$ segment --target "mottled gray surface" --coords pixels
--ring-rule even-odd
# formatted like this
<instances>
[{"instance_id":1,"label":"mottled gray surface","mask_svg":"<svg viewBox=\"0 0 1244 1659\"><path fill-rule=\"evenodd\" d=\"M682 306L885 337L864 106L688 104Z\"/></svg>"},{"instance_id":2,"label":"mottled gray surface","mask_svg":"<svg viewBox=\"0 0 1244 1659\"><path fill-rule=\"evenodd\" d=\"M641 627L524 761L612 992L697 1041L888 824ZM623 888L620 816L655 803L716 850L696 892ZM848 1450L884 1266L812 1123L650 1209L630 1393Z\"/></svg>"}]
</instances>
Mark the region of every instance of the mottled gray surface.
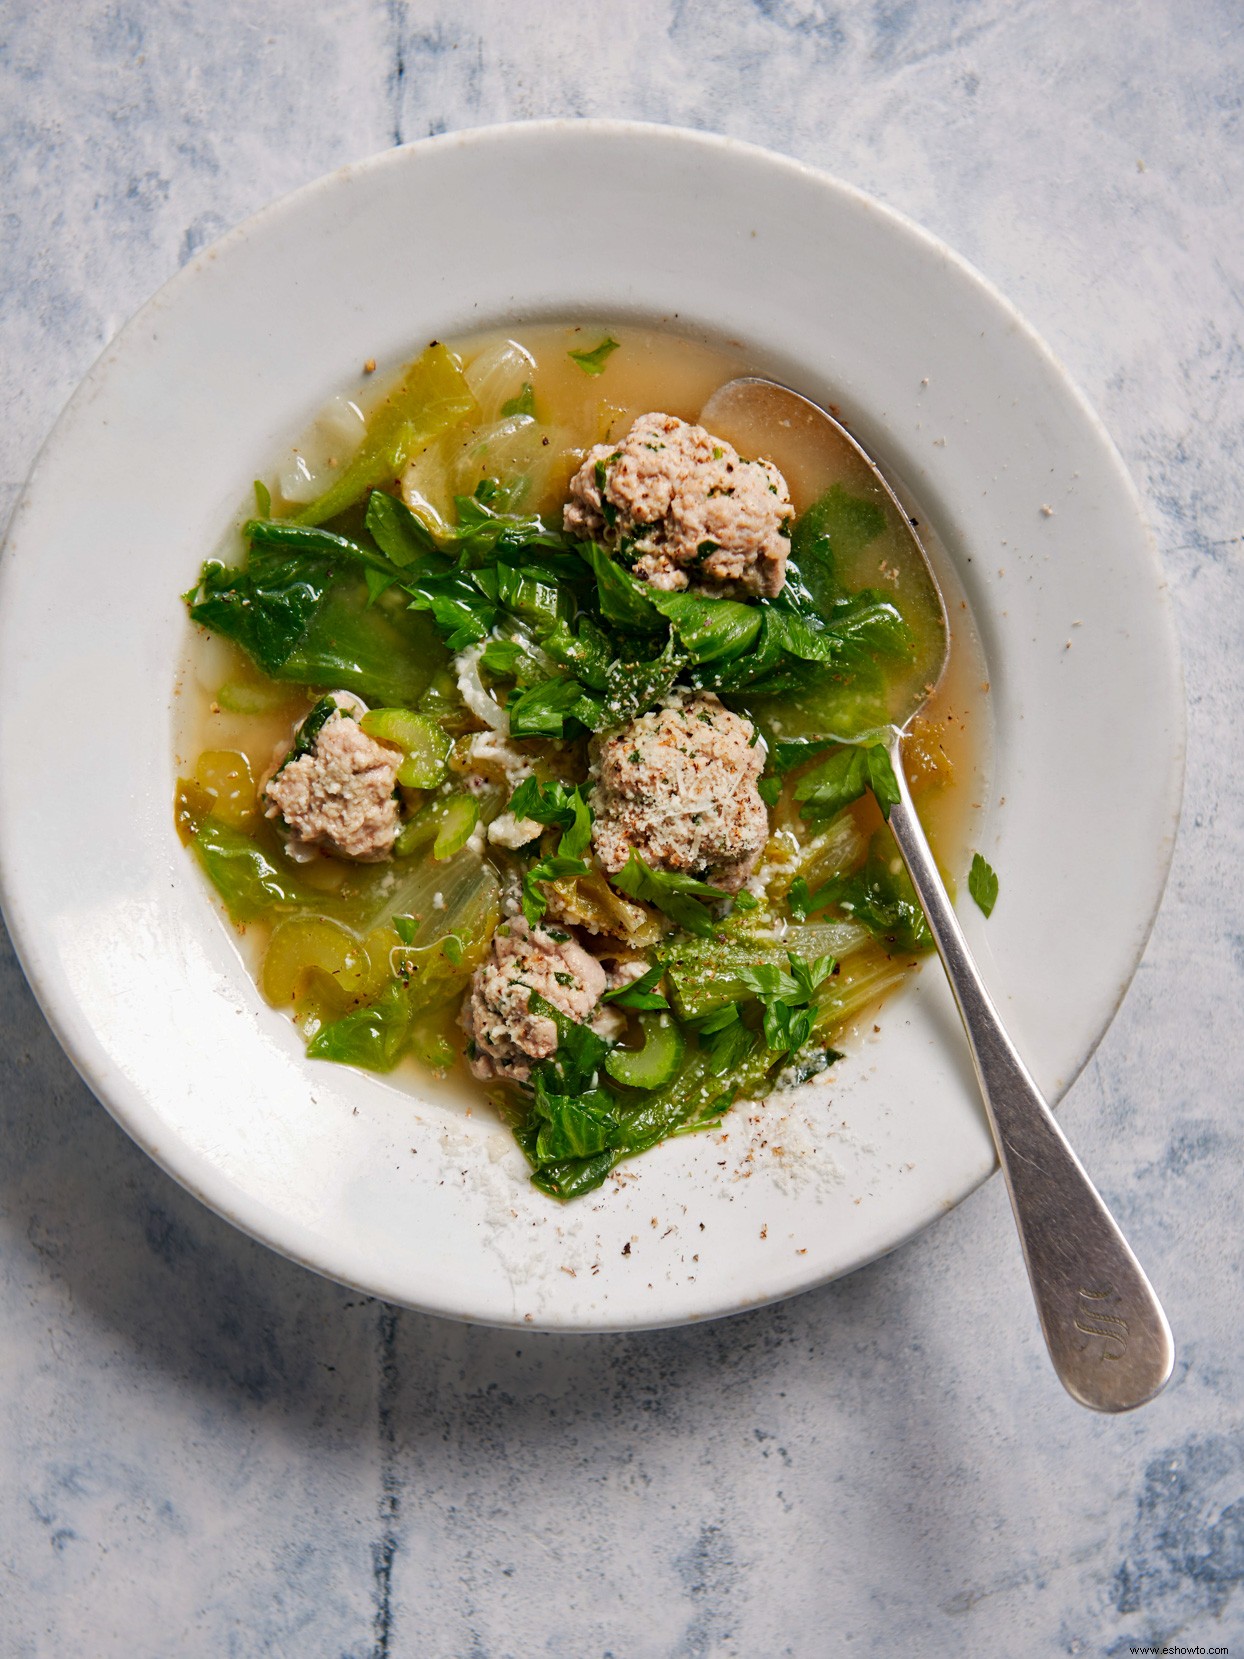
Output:
<instances>
[{"instance_id":1,"label":"mottled gray surface","mask_svg":"<svg viewBox=\"0 0 1244 1659\"><path fill-rule=\"evenodd\" d=\"M1065 1121L1164 1293L1182 1347L1175 1383L1141 1415L1104 1421L1074 1408L1048 1373L996 1181L914 1245L838 1286L706 1329L599 1340L519 1338L393 1312L287 1266L204 1211L133 1149L62 1059L9 955L0 962L0 1364L1 1368L0 1652L8 1656L437 1656L649 1659L871 1651L923 1655L1125 1654L1136 1640L1244 1646L1244 1449L1240 1394L1240 994L1244 963L1239 710L1243 494L1241 12L1232 1L845 0L649 0L552 8L521 0L394 1L150 0L36 6L0 3L0 151L5 167L0 333L8 418L0 435L0 508L6 509L65 398L112 332L182 260L267 200L343 161L454 126L547 114L630 115L726 130L821 164L917 217L975 261L1040 328L1102 413L1144 492L1173 584L1185 649L1191 747L1184 825L1165 908L1123 1012L1065 1107Z\"/></svg>"}]
</instances>

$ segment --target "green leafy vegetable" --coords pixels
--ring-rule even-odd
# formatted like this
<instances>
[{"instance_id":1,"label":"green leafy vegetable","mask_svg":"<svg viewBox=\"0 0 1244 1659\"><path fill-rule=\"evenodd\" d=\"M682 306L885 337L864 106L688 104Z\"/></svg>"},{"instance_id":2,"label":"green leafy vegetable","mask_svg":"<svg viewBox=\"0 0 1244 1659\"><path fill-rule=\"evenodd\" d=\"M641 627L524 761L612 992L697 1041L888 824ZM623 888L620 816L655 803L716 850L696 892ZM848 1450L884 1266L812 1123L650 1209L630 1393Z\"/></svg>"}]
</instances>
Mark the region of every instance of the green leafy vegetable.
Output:
<instances>
[{"instance_id":1,"label":"green leafy vegetable","mask_svg":"<svg viewBox=\"0 0 1244 1659\"><path fill-rule=\"evenodd\" d=\"M654 591L628 574L605 549L594 543L581 543L579 553L595 575L597 587L597 602L602 618L625 628L651 632L662 628L662 618L651 599Z\"/></svg>"},{"instance_id":2,"label":"green leafy vegetable","mask_svg":"<svg viewBox=\"0 0 1244 1659\"><path fill-rule=\"evenodd\" d=\"M607 336L593 348L578 351L572 350L567 353L587 375L598 376L603 372L608 357L621 346L619 342Z\"/></svg>"},{"instance_id":3,"label":"green leafy vegetable","mask_svg":"<svg viewBox=\"0 0 1244 1659\"><path fill-rule=\"evenodd\" d=\"M615 886L632 898L652 903L688 932L702 936L712 934L715 924L711 913L700 900L705 898L720 901L729 897L722 890L684 874L653 869L632 849L626 865L611 878Z\"/></svg>"},{"instance_id":4,"label":"green leafy vegetable","mask_svg":"<svg viewBox=\"0 0 1244 1659\"><path fill-rule=\"evenodd\" d=\"M365 521L366 528L381 551L394 566L404 569L418 560L438 551L437 543L424 523L398 499L380 490L373 490L370 496Z\"/></svg>"},{"instance_id":5,"label":"green leafy vegetable","mask_svg":"<svg viewBox=\"0 0 1244 1659\"><path fill-rule=\"evenodd\" d=\"M663 959L658 959L638 978L604 993L600 1001L614 1003L619 1007L635 1010L663 1010L669 1007L668 999L655 989L666 973Z\"/></svg>"},{"instance_id":6,"label":"green leafy vegetable","mask_svg":"<svg viewBox=\"0 0 1244 1659\"><path fill-rule=\"evenodd\" d=\"M510 699L507 709L512 736L559 738L567 735L567 722L576 722L592 730L599 721L601 702L571 676L557 675L524 690Z\"/></svg>"},{"instance_id":7,"label":"green leafy vegetable","mask_svg":"<svg viewBox=\"0 0 1244 1659\"><path fill-rule=\"evenodd\" d=\"M263 671L275 677L305 632L328 590L332 573L318 561L294 559L265 565L262 572L230 569L215 559L204 564L198 585L185 596L193 621L240 644Z\"/></svg>"},{"instance_id":8,"label":"green leafy vegetable","mask_svg":"<svg viewBox=\"0 0 1244 1659\"><path fill-rule=\"evenodd\" d=\"M763 1027L766 1046L775 1053L792 1053L803 1047L811 1036L817 1014L813 999L817 988L833 973L836 963L831 955L810 962L794 953L788 953L789 973L772 964L740 968L737 978L764 1006Z\"/></svg>"},{"instance_id":9,"label":"green leafy vegetable","mask_svg":"<svg viewBox=\"0 0 1244 1659\"><path fill-rule=\"evenodd\" d=\"M385 586L398 569L384 557L331 532L266 521L251 521L246 527L252 541L245 566L231 569L214 560L204 564L198 585L185 597L194 622L239 644L269 677L318 687L350 689L370 702L409 705L417 701L444 658L433 632L422 619L373 605L362 574L383 576Z\"/></svg>"},{"instance_id":10,"label":"green leafy vegetable","mask_svg":"<svg viewBox=\"0 0 1244 1659\"><path fill-rule=\"evenodd\" d=\"M473 410L476 405L456 356L440 343L434 343L411 365L401 381L369 419L363 440L350 463L325 493L293 516L298 524L315 526L337 516L362 498L369 489L396 478L411 457Z\"/></svg>"},{"instance_id":11,"label":"green leafy vegetable","mask_svg":"<svg viewBox=\"0 0 1244 1659\"><path fill-rule=\"evenodd\" d=\"M238 923L246 923L261 915L293 909L311 902L314 896L297 878L282 870L249 835L209 816L199 826L192 843L197 858L224 902L231 919Z\"/></svg>"},{"instance_id":12,"label":"green leafy vegetable","mask_svg":"<svg viewBox=\"0 0 1244 1659\"><path fill-rule=\"evenodd\" d=\"M494 592L490 597L473 574L452 569L448 574L438 572L420 576L404 584L412 609L429 611L449 650L455 652L487 638L501 614Z\"/></svg>"},{"instance_id":13,"label":"green leafy vegetable","mask_svg":"<svg viewBox=\"0 0 1244 1659\"><path fill-rule=\"evenodd\" d=\"M499 412L504 419L517 415L535 416L534 388L530 382L524 382L519 394L502 402Z\"/></svg>"},{"instance_id":14,"label":"green leafy vegetable","mask_svg":"<svg viewBox=\"0 0 1244 1659\"><path fill-rule=\"evenodd\" d=\"M999 889L999 883L997 874L979 852L974 852L968 879L969 893L987 919L990 916L996 903Z\"/></svg>"},{"instance_id":15,"label":"green leafy vegetable","mask_svg":"<svg viewBox=\"0 0 1244 1659\"><path fill-rule=\"evenodd\" d=\"M409 1029L411 1014L409 991L400 981L393 981L374 1003L362 1006L321 1027L307 1044L307 1056L358 1066L375 1071L390 1071L399 1058Z\"/></svg>"},{"instance_id":16,"label":"green leafy vegetable","mask_svg":"<svg viewBox=\"0 0 1244 1659\"><path fill-rule=\"evenodd\" d=\"M847 915L859 921L880 943L902 952L919 952L931 949L934 943L914 890L888 830L874 835L865 864L858 871L832 881L813 895L812 909L820 909L832 903Z\"/></svg>"},{"instance_id":17,"label":"green leafy vegetable","mask_svg":"<svg viewBox=\"0 0 1244 1659\"><path fill-rule=\"evenodd\" d=\"M590 1025L579 1023L534 991L528 997L529 1011L553 1021L558 1033L558 1048L551 1059L539 1063L533 1070L533 1080L540 1077L551 1091L569 1094L579 1093L594 1086L609 1045Z\"/></svg>"},{"instance_id":18,"label":"green leafy vegetable","mask_svg":"<svg viewBox=\"0 0 1244 1659\"><path fill-rule=\"evenodd\" d=\"M562 830L556 852L544 855L524 873L522 903L524 914L529 924L535 926L544 914L548 901L541 888L543 883L589 873L585 856L590 844L592 818L588 804L579 788L568 789L558 782L543 784L533 777L523 781L513 794L507 809L517 819L527 818Z\"/></svg>"},{"instance_id":19,"label":"green leafy vegetable","mask_svg":"<svg viewBox=\"0 0 1244 1659\"><path fill-rule=\"evenodd\" d=\"M540 1165L589 1156L621 1145L625 1133L613 1112L613 1096L604 1089L595 1089L576 1095L548 1093L542 1078L536 1078L533 1112L538 1121L534 1150L535 1160Z\"/></svg>"},{"instance_id":20,"label":"green leafy vegetable","mask_svg":"<svg viewBox=\"0 0 1244 1659\"><path fill-rule=\"evenodd\" d=\"M311 753L323 728L338 710L337 701L331 696L326 696L317 702L302 721L295 734L294 740L289 750L273 775L277 775L291 762Z\"/></svg>"},{"instance_id":21,"label":"green leafy vegetable","mask_svg":"<svg viewBox=\"0 0 1244 1659\"><path fill-rule=\"evenodd\" d=\"M841 484L835 484L796 520L792 528L788 573L792 599L796 594L809 600L813 609L823 610L842 596L838 581L838 560L852 561L861 550L884 533L886 522L884 510L873 501L851 495Z\"/></svg>"},{"instance_id":22,"label":"green leafy vegetable","mask_svg":"<svg viewBox=\"0 0 1244 1659\"><path fill-rule=\"evenodd\" d=\"M543 783L533 776L522 781L511 797L506 809L517 819L532 819L539 824L561 828L563 833L558 851L568 857L578 857L585 853L590 843L592 815L581 788L577 786L569 788L557 781Z\"/></svg>"},{"instance_id":23,"label":"green leafy vegetable","mask_svg":"<svg viewBox=\"0 0 1244 1659\"><path fill-rule=\"evenodd\" d=\"M800 803L802 816L811 823L825 822L871 788L884 817L888 819L890 810L901 798L898 784L887 751L882 744L840 749L798 781L794 793Z\"/></svg>"},{"instance_id":24,"label":"green leafy vegetable","mask_svg":"<svg viewBox=\"0 0 1244 1659\"><path fill-rule=\"evenodd\" d=\"M672 593L653 588L650 598L655 609L668 620L692 663L707 663L723 657L735 658L745 653L755 640L761 629L762 613L758 606L727 599L713 599L685 591Z\"/></svg>"}]
</instances>

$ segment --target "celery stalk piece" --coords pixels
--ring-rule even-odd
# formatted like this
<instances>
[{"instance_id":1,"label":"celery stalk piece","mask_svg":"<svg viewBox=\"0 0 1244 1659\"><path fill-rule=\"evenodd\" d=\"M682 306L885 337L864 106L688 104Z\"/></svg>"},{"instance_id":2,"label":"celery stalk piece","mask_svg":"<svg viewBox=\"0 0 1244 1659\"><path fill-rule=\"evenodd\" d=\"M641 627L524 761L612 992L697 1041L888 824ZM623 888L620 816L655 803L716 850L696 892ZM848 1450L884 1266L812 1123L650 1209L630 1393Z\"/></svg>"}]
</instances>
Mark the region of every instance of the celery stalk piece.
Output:
<instances>
[{"instance_id":1,"label":"celery stalk piece","mask_svg":"<svg viewBox=\"0 0 1244 1659\"><path fill-rule=\"evenodd\" d=\"M626 1086L641 1089L657 1089L670 1082L679 1069L685 1050L685 1043L675 1022L666 1014L641 1015L639 1024L645 1041L638 1051L615 1047L605 1058L605 1069L612 1078Z\"/></svg>"},{"instance_id":2,"label":"celery stalk piece","mask_svg":"<svg viewBox=\"0 0 1244 1659\"><path fill-rule=\"evenodd\" d=\"M371 709L359 722L363 731L374 738L401 748L406 756L397 774L397 782L405 787L429 789L437 787L447 775L449 757L452 747L452 740L426 716L415 711L399 708Z\"/></svg>"},{"instance_id":3,"label":"celery stalk piece","mask_svg":"<svg viewBox=\"0 0 1244 1659\"><path fill-rule=\"evenodd\" d=\"M476 827L479 815L478 803L474 797L466 794L452 797L448 804L444 819L438 832L433 847L433 859L438 862L450 858L464 846Z\"/></svg>"},{"instance_id":4,"label":"celery stalk piece","mask_svg":"<svg viewBox=\"0 0 1244 1659\"><path fill-rule=\"evenodd\" d=\"M448 858L465 845L480 819L480 802L476 797L457 794L446 797L436 797L423 803L418 810L403 826L395 843L395 856L404 859L429 844L433 844L433 860L440 861Z\"/></svg>"},{"instance_id":5,"label":"celery stalk piece","mask_svg":"<svg viewBox=\"0 0 1244 1659\"><path fill-rule=\"evenodd\" d=\"M316 971L332 981L343 1006L336 1012L344 1012L346 1003L361 990L369 964L366 953L355 935L335 920L322 915L294 915L282 920L274 929L263 958L260 983L265 999L275 1007L295 1003L307 979Z\"/></svg>"},{"instance_id":6,"label":"celery stalk piece","mask_svg":"<svg viewBox=\"0 0 1244 1659\"><path fill-rule=\"evenodd\" d=\"M324 494L292 516L294 523L315 526L335 517L375 487L393 481L413 455L474 410L475 403L457 357L440 343L432 344L409 368L400 382L372 414L362 444L342 474Z\"/></svg>"}]
</instances>

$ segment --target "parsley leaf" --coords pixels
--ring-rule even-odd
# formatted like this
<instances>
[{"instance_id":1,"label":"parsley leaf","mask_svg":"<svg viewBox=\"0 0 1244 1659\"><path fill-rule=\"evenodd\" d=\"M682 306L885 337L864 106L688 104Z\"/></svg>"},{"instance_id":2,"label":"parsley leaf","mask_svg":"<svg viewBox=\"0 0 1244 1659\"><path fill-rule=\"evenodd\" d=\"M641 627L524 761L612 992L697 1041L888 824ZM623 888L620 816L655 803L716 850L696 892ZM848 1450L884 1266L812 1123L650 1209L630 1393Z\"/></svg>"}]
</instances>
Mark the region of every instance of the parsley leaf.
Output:
<instances>
[{"instance_id":1,"label":"parsley leaf","mask_svg":"<svg viewBox=\"0 0 1244 1659\"><path fill-rule=\"evenodd\" d=\"M580 787L568 788L556 780L545 784L533 776L524 780L512 794L507 809L516 819L526 818L547 826L554 826L564 830L558 852L569 857L580 857L589 846L592 818L591 811Z\"/></svg>"},{"instance_id":2,"label":"parsley leaf","mask_svg":"<svg viewBox=\"0 0 1244 1659\"><path fill-rule=\"evenodd\" d=\"M503 418L519 415L535 416L534 390L531 382L524 382L519 393L501 404L500 413Z\"/></svg>"},{"instance_id":3,"label":"parsley leaf","mask_svg":"<svg viewBox=\"0 0 1244 1659\"><path fill-rule=\"evenodd\" d=\"M659 958L641 977L603 994L601 1001L616 1003L619 1007L643 1011L664 1010L670 1007L667 998L655 989L665 974L665 962Z\"/></svg>"},{"instance_id":4,"label":"parsley leaf","mask_svg":"<svg viewBox=\"0 0 1244 1659\"><path fill-rule=\"evenodd\" d=\"M558 782L543 784L534 776L525 780L513 794L507 809L517 819L527 818L562 830L557 850L541 858L523 874L522 910L530 926L537 926L547 907L547 899L541 888L541 883L589 873L585 856L590 845L592 816L587 802L579 788L568 789Z\"/></svg>"},{"instance_id":5,"label":"parsley leaf","mask_svg":"<svg viewBox=\"0 0 1244 1659\"><path fill-rule=\"evenodd\" d=\"M568 354L584 372L592 376L599 376L603 371L607 360L614 350L618 350L621 343L606 335L594 348L577 351L571 349Z\"/></svg>"},{"instance_id":6,"label":"parsley leaf","mask_svg":"<svg viewBox=\"0 0 1244 1659\"><path fill-rule=\"evenodd\" d=\"M737 979L764 1005L763 1030L767 1048L775 1053L794 1052L804 1047L811 1036L817 1013L813 1000L816 990L833 972L836 964L833 956L824 956L810 962L794 953L788 953L789 973L770 963L739 969Z\"/></svg>"},{"instance_id":7,"label":"parsley leaf","mask_svg":"<svg viewBox=\"0 0 1244 1659\"><path fill-rule=\"evenodd\" d=\"M625 866L611 877L613 884L630 897L652 903L686 931L705 937L712 933L715 925L713 916L700 900L706 898L720 901L728 897L722 890L687 875L653 869L633 849Z\"/></svg>"},{"instance_id":8,"label":"parsley leaf","mask_svg":"<svg viewBox=\"0 0 1244 1659\"><path fill-rule=\"evenodd\" d=\"M822 822L832 817L871 788L884 817L888 819L890 808L900 800L899 788L886 748L879 743L864 747L845 747L834 753L800 780L794 791L795 799L801 803L801 815L811 823Z\"/></svg>"},{"instance_id":9,"label":"parsley leaf","mask_svg":"<svg viewBox=\"0 0 1244 1659\"><path fill-rule=\"evenodd\" d=\"M559 674L521 691L507 703L511 734L516 737L542 737L559 738L567 735L565 723L575 721L591 730L600 722L601 698L590 692L574 677Z\"/></svg>"},{"instance_id":10,"label":"parsley leaf","mask_svg":"<svg viewBox=\"0 0 1244 1659\"><path fill-rule=\"evenodd\" d=\"M997 874L979 852L974 852L968 879L969 893L987 919L990 916L997 900L999 888L999 882Z\"/></svg>"}]
</instances>

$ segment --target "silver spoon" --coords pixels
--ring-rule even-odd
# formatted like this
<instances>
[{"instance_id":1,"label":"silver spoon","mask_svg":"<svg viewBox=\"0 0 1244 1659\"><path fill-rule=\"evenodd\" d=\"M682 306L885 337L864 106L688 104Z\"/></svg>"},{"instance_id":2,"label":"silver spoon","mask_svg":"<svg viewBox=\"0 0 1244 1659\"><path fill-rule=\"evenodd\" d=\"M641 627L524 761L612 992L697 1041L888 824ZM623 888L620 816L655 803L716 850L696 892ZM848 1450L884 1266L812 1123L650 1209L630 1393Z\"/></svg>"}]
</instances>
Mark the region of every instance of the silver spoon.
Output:
<instances>
[{"instance_id":1,"label":"silver spoon","mask_svg":"<svg viewBox=\"0 0 1244 1659\"><path fill-rule=\"evenodd\" d=\"M1044 1335L1058 1377L1077 1402L1100 1411L1120 1412L1142 1405L1158 1394L1170 1378L1175 1357L1171 1330L1153 1288L1064 1135L1009 1037L973 961L915 810L903 769L902 738L945 670L950 645L946 610L936 575L903 507L875 463L840 422L801 395L758 376L733 380L714 393L701 412L701 424L752 454L768 452L761 435L782 428L782 446L828 455L855 497L863 493L886 513L888 574L933 621L911 683L898 689L888 725L878 734L886 743L901 795L888 821L933 935L959 1009L1013 1210ZM870 540L871 567L877 568L877 546Z\"/></svg>"}]
</instances>

